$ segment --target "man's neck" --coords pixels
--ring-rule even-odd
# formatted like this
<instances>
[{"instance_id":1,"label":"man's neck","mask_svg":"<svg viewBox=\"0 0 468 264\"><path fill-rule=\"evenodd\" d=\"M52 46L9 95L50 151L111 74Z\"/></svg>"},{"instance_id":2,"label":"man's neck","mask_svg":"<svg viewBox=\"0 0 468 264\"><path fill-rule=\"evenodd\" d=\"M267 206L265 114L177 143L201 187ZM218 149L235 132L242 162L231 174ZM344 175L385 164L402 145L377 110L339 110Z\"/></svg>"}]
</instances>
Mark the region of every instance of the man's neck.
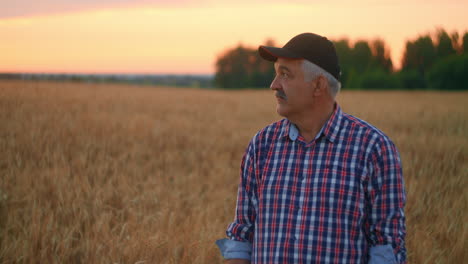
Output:
<instances>
[{"instance_id":1,"label":"man's neck","mask_svg":"<svg viewBox=\"0 0 468 264\"><path fill-rule=\"evenodd\" d=\"M308 142L312 141L316 136L321 129L334 112L335 103L323 105L313 111L312 111L301 117L295 118L293 120L289 119L298 127L300 133L304 139Z\"/></svg>"}]
</instances>

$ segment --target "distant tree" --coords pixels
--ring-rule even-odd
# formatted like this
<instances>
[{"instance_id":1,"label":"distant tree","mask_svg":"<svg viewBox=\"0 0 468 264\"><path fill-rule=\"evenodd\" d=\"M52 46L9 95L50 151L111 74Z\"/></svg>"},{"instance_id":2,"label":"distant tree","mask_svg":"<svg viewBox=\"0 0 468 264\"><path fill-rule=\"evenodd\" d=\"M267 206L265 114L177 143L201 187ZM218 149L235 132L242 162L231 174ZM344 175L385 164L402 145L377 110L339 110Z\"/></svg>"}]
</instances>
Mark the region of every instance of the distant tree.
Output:
<instances>
[{"instance_id":1,"label":"distant tree","mask_svg":"<svg viewBox=\"0 0 468 264\"><path fill-rule=\"evenodd\" d=\"M381 39L376 39L371 41L358 41L354 46L352 54L353 54L351 70L349 74L348 85L350 88L365 89L393 89L401 87L399 81L392 75L393 69L393 65L390 57L390 53L386 46L385 42Z\"/></svg>"},{"instance_id":2,"label":"distant tree","mask_svg":"<svg viewBox=\"0 0 468 264\"><path fill-rule=\"evenodd\" d=\"M374 76L382 76L381 71L388 73L392 72L393 66L392 62L390 58L390 53L384 41L380 39L377 39L369 42L365 40L358 40L352 48L348 39L342 39L334 42L335 48L337 52L342 72L341 80L343 88L361 88L362 81L371 75ZM383 79L377 86L382 87L386 86ZM367 71L374 72L366 77ZM373 82L371 86L375 84L375 81L370 81Z\"/></svg>"},{"instance_id":3,"label":"distant tree","mask_svg":"<svg viewBox=\"0 0 468 264\"><path fill-rule=\"evenodd\" d=\"M364 89L371 89L375 90L384 89L393 89L400 88L401 84L396 76L379 68L373 70L369 70L362 74L359 79L359 88Z\"/></svg>"},{"instance_id":4,"label":"distant tree","mask_svg":"<svg viewBox=\"0 0 468 264\"><path fill-rule=\"evenodd\" d=\"M419 75L419 76L410 79L417 80L425 80L425 75L428 70L434 63L437 57L436 49L430 35L425 36L421 36L414 41L408 41L406 44L406 48L403 56L402 67L402 71L413 74L415 70ZM422 87L417 88L426 88L426 83L417 81L418 85L425 85Z\"/></svg>"},{"instance_id":5,"label":"distant tree","mask_svg":"<svg viewBox=\"0 0 468 264\"><path fill-rule=\"evenodd\" d=\"M360 84L361 86L361 81L362 73L358 73L355 69L356 68L350 68L350 70L348 74L348 77L346 81L346 86L344 87L351 89L361 89Z\"/></svg>"},{"instance_id":6,"label":"distant tree","mask_svg":"<svg viewBox=\"0 0 468 264\"><path fill-rule=\"evenodd\" d=\"M226 51L217 59L216 63L215 86L223 88L263 88L268 87L274 76L274 69L272 63L264 60L259 56L257 49L249 48L239 45L236 47ZM273 46L275 44L270 40L265 44Z\"/></svg>"},{"instance_id":7,"label":"distant tree","mask_svg":"<svg viewBox=\"0 0 468 264\"><path fill-rule=\"evenodd\" d=\"M231 50L226 51L216 62L216 68L215 83L219 86L225 88L243 88L249 86L247 75L248 75L246 66L249 62L249 50L245 48L241 45Z\"/></svg>"},{"instance_id":8,"label":"distant tree","mask_svg":"<svg viewBox=\"0 0 468 264\"><path fill-rule=\"evenodd\" d=\"M452 41L453 48L454 48L457 54L461 54L463 52L462 49L463 48L462 45L460 37L460 36L457 31L451 33L450 37Z\"/></svg>"},{"instance_id":9,"label":"distant tree","mask_svg":"<svg viewBox=\"0 0 468 264\"><path fill-rule=\"evenodd\" d=\"M430 87L435 89L450 90L464 90L468 89L468 54L464 54L460 55L452 55L438 61L431 69L428 73L428 82Z\"/></svg>"},{"instance_id":10,"label":"distant tree","mask_svg":"<svg viewBox=\"0 0 468 264\"><path fill-rule=\"evenodd\" d=\"M451 55L456 54L456 50L454 47L454 43L455 45L457 41L456 39L452 39L446 31L442 29L438 29L436 33L436 43L435 47L437 56L437 59L442 59L446 57ZM455 37L453 38L456 38L456 34Z\"/></svg>"},{"instance_id":11,"label":"distant tree","mask_svg":"<svg viewBox=\"0 0 468 264\"><path fill-rule=\"evenodd\" d=\"M352 61L351 55L352 56L351 51L352 53L351 48L348 39L339 39L341 40L333 41L333 43L338 56L340 65L342 64L349 65Z\"/></svg>"},{"instance_id":12,"label":"distant tree","mask_svg":"<svg viewBox=\"0 0 468 264\"><path fill-rule=\"evenodd\" d=\"M462 38L462 52L466 54L467 52L468 54L468 32L465 32Z\"/></svg>"},{"instance_id":13,"label":"distant tree","mask_svg":"<svg viewBox=\"0 0 468 264\"><path fill-rule=\"evenodd\" d=\"M384 40L380 39L376 39L371 42L370 47L372 52L374 63L376 67L382 69L383 71L388 73L393 71L393 65L392 61L390 57L390 52L385 43Z\"/></svg>"},{"instance_id":14,"label":"distant tree","mask_svg":"<svg viewBox=\"0 0 468 264\"><path fill-rule=\"evenodd\" d=\"M343 89L348 87L348 81L350 73L353 67L352 49L351 48L348 39L342 39L337 41L333 41L338 57L341 70L341 81Z\"/></svg>"},{"instance_id":15,"label":"distant tree","mask_svg":"<svg viewBox=\"0 0 468 264\"><path fill-rule=\"evenodd\" d=\"M468 89L464 76L468 76L466 69L467 58L461 55L468 54L468 31L461 38L456 31L450 35L443 29L438 29L435 33L417 36L417 38L406 42L405 48L402 60L402 69L394 73L393 63L390 57L390 51L383 39L360 40L351 46L349 39L341 39L333 42L338 55L341 71L341 82L343 88L358 89L393 89L397 88L412 89L424 89L428 88L445 89L455 89L459 88ZM215 86L225 88L251 88L260 87L265 88L269 86L275 75L273 64L260 58L257 48L249 48L239 45L237 47L227 50L216 60ZM271 40L267 40L265 46L278 46Z\"/></svg>"},{"instance_id":16,"label":"distant tree","mask_svg":"<svg viewBox=\"0 0 468 264\"><path fill-rule=\"evenodd\" d=\"M353 68L359 73L362 73L366 71L370 66L372 62L373 55L370 47L367 41L363 40L359 40L361 41L356 42L352 51L353 64Z\"/></svg>"},{"instance_id":17,"label":"distant tree","mask_svg":"<svg viewBox=\"0 0 468 264\"><path fill-rule=\"evenodd\" d=\"M395 73L394 74L401 86L400 87L404 89L410 89L408 90L418 89L422 89L427 88L427 85L425 77L421 75L419 71L415 69L406 69Z\"/></svg>"},{"instance_id":18,"label":"distant tree","mask_svg":"<svg viewBox=\"0 0 468 264\"><path fill-rule=\"evenodd\" d=\"M252 88L262 88L269 87L271 82L272 82L275 75L275 71L272 63L261 58L258 53L258 49L252 49L249 59L249 63L246 67L250 67L249 72L249 83ZM273 39L268 39L264 45L267 46L275 46Z\"/></svg>"}]
</instances>

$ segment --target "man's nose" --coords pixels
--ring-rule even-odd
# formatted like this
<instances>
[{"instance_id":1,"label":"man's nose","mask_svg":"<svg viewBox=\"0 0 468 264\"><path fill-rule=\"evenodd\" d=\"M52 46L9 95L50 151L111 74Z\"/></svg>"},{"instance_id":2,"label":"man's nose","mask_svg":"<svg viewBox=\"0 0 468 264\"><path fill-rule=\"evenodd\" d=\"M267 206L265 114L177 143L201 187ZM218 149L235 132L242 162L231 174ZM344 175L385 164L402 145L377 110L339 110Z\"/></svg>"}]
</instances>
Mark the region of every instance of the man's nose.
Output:
<instances>
[{"instance_id":1,"label":"man's nose","mask_svg":"<svg viewBox=\"0 0 468 264\"><path fill-rule=\"evenodd\" d=\"M279 81L276 75L272 82L270 86L271 91L272 90L276 90L281 89L281 86Z\"/></svg>"}]
</instances>

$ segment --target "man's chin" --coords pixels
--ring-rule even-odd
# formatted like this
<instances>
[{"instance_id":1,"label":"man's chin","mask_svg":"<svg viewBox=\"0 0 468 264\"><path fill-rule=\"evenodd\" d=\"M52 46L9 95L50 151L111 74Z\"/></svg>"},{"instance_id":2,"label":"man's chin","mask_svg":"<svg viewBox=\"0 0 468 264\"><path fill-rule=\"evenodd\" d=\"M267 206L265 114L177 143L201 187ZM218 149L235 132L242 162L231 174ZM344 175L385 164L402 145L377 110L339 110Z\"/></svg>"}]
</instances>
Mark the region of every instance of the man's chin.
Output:
<instances>
[{"instance_id":1,"label":"man's chin","mask_svg":"<svg viewBox=\"0 0 468 264\"><path fill-rule=\"evenodd\" d=\"M285 108L284 110L284 107L278 104L276 110L278 114L279 115L283 117L287 117L287 112Z\"/></svg>"}]
</instances>

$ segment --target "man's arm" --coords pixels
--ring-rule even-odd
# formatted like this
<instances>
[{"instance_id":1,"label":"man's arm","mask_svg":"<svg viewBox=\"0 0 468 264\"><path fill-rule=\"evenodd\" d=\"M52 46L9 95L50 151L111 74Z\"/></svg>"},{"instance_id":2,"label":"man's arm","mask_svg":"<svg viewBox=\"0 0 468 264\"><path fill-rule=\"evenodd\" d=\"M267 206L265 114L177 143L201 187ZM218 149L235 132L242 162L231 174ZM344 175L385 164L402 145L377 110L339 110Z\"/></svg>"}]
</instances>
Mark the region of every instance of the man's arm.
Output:
<instances>
[{"instance_id":1,"label":"man's arm","mask_svg":"<svg viewBox=\"0 0 468 264\"><path fill-rule=\"evenodd\" d=\"M252 244L254 232L254 224L256 216L256 207L257 203L256 190L256 180L255 175L256 171L255 158L255 151L252 139L243 157L241 164L241 174L237 197L236 212L234 221L227 228L226 233L229 238L216 241L216 243L225 259L232 259L233 263L242 263L241 260L249 261L244 263L250 263L252 248Z\"/></svg>"},{"instance_id":2,"label":"man's arm","mask_svg":"<svg viewBox=\"0 0 468 264\"><path fill-rule=\"evenodd\" d=\"M217 240L216 243L220 250L224 258L228 260L232 259L238 261L242 259L247 261L250 262L251 257L252 245L248 242L244 242L228 239L220 239L222 240Z\"/></svg>"},{"instance_id":3,"label":"man's arm","mask_svg":"<svg viewBox=\"0 0 468 264\"><path fill-rule=\"evenodd\" d=\"M406 233L404 207L406 202L406 197L399 153L393 143L387 138L382 138L374 147L368 163L369 179L366 198L366 208L368 215L365 223L366 233L371 246L370 251L370 259L369 264L386 263L390 264L399 263L406 263L406 258L405 237Z\"/></svg>"}]
</instances>

